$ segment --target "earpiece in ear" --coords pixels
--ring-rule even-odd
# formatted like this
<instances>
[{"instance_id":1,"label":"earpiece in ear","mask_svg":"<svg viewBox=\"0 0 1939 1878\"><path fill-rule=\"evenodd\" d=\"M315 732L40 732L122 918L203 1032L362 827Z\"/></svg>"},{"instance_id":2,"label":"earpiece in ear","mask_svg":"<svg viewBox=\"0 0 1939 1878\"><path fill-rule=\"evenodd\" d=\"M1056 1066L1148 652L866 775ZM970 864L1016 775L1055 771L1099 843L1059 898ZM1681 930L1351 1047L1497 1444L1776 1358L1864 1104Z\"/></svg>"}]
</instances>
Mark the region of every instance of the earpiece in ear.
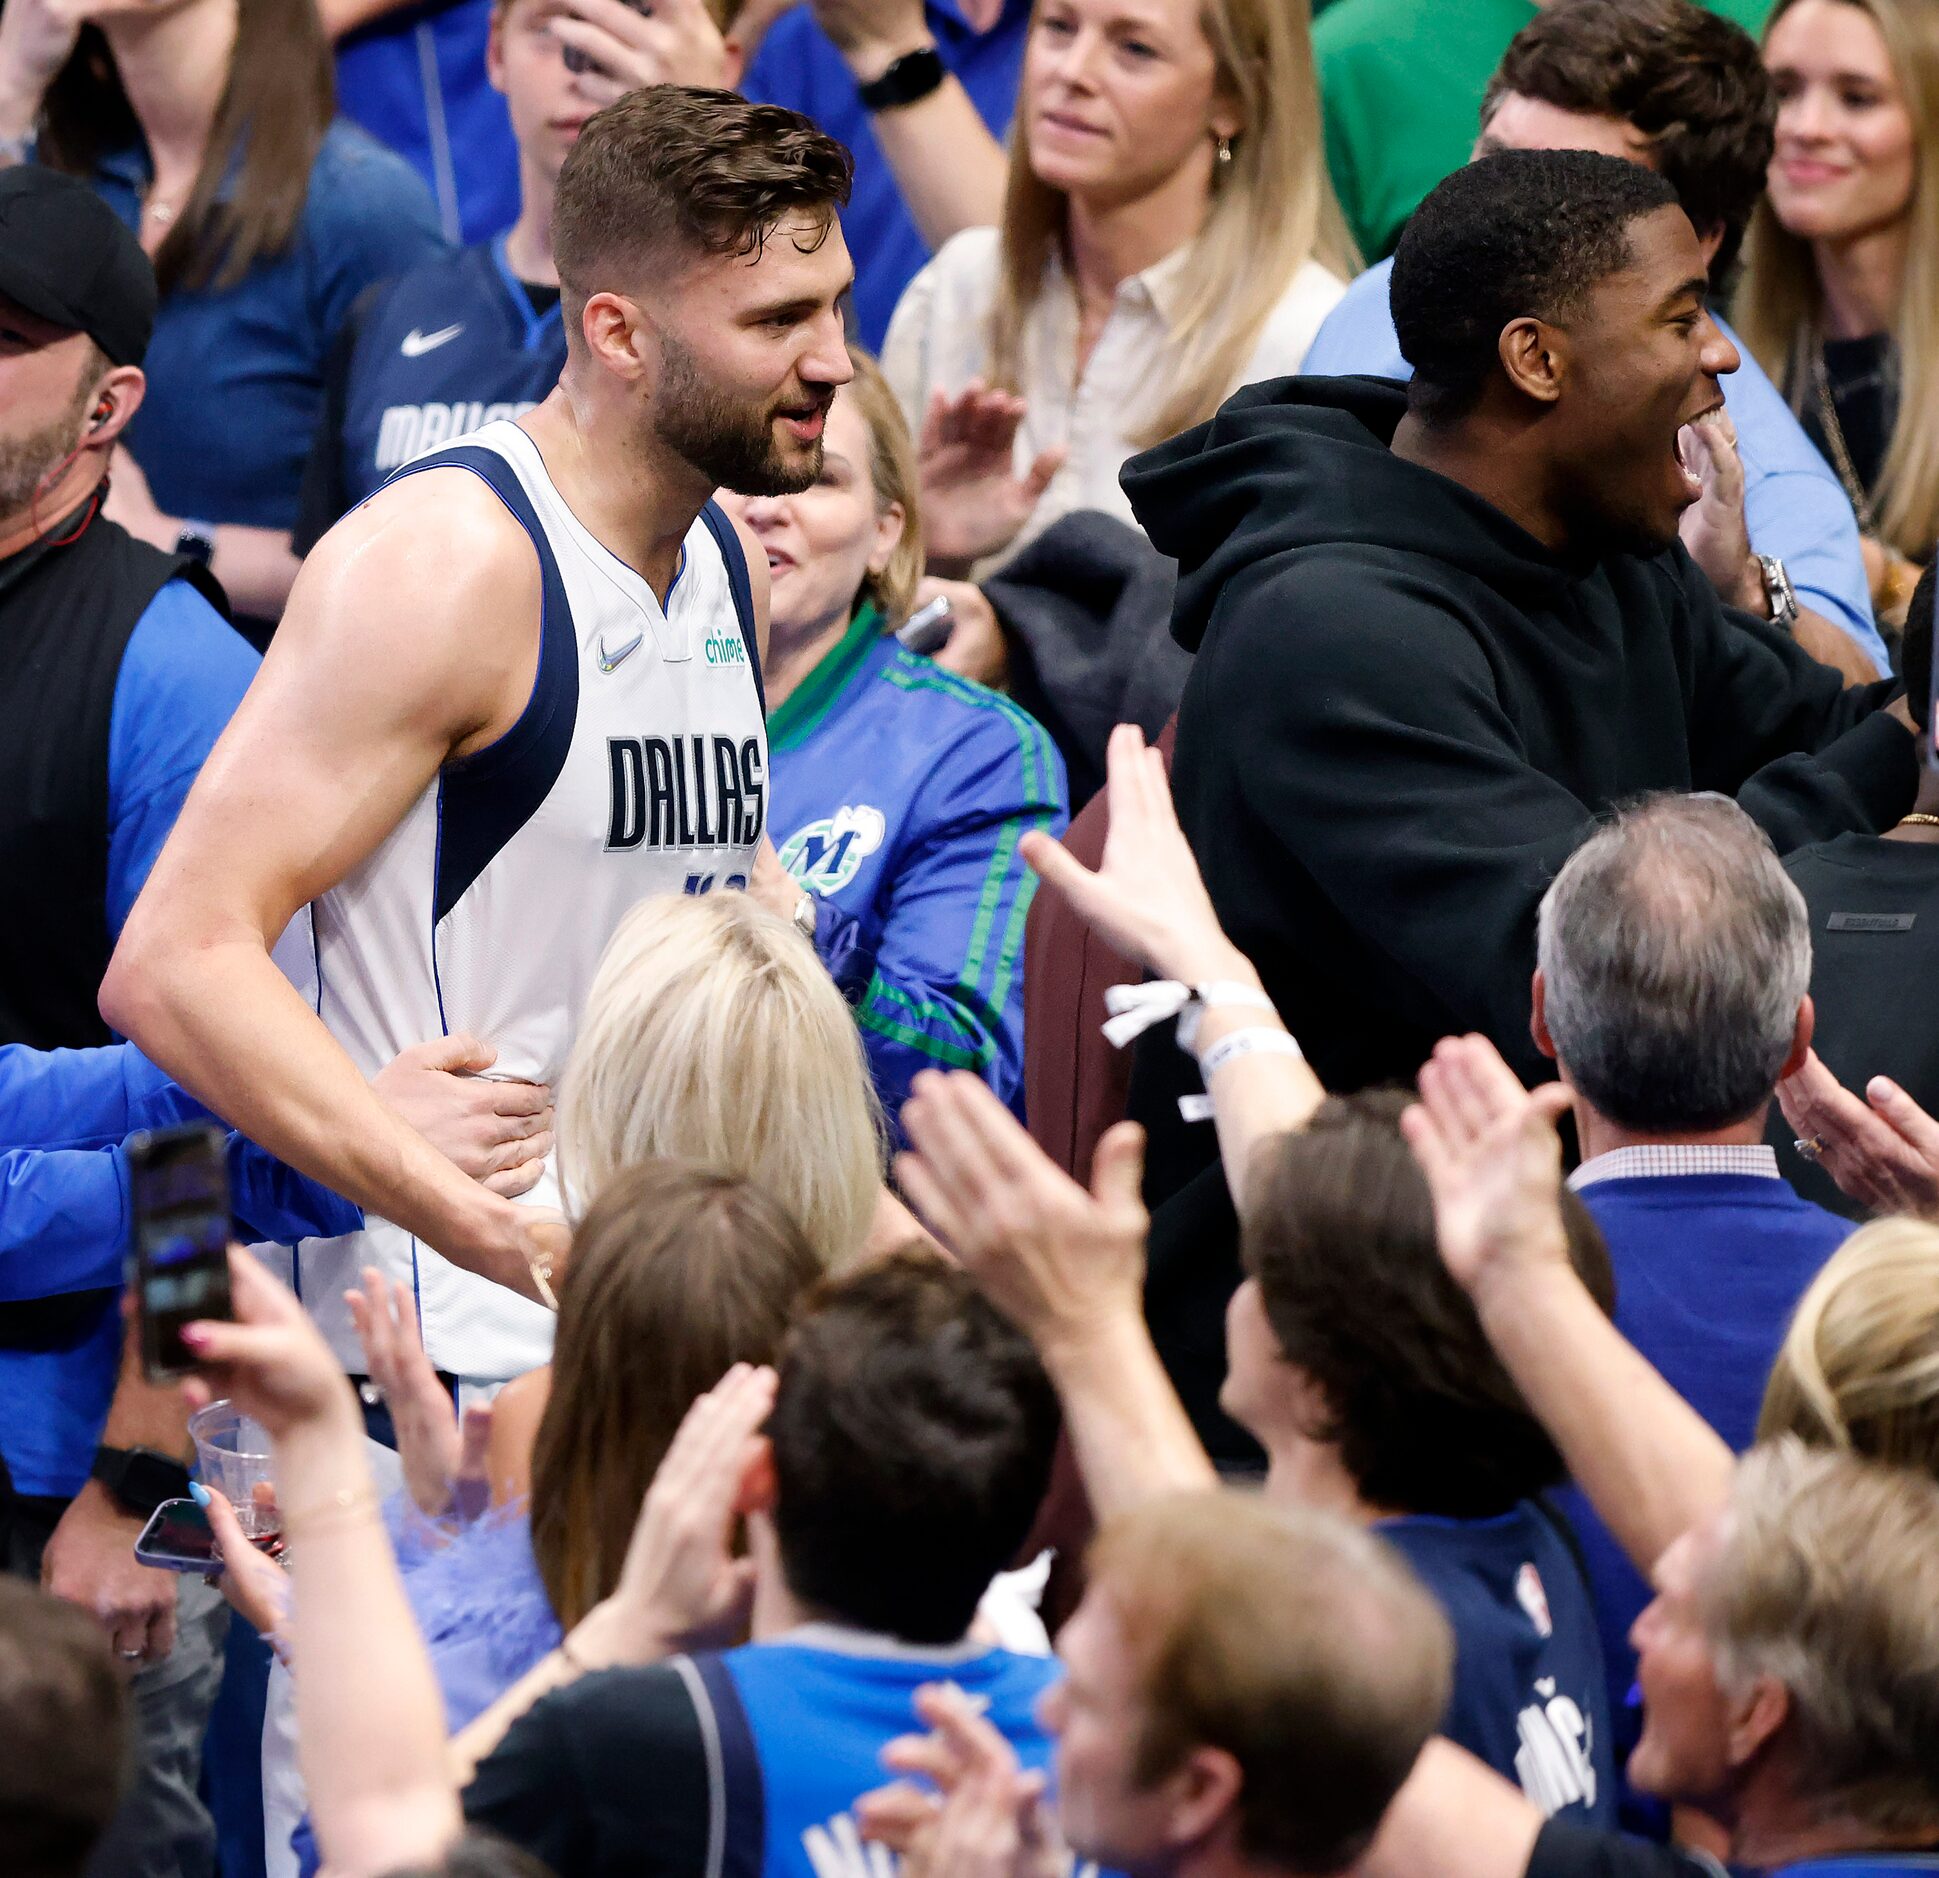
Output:
<instances>
[{"instance_id":1,"label":"earpiece in ear","mask_svg":"<svg viewBox=\"0 0 1939 1878\"><path fill-rule=\"evenodd\" d=\"M91 430L99 428L113 416L115 408L112 398L104 395L99 400L92 414L90 425Z\"/></svg>"}]
</instances>

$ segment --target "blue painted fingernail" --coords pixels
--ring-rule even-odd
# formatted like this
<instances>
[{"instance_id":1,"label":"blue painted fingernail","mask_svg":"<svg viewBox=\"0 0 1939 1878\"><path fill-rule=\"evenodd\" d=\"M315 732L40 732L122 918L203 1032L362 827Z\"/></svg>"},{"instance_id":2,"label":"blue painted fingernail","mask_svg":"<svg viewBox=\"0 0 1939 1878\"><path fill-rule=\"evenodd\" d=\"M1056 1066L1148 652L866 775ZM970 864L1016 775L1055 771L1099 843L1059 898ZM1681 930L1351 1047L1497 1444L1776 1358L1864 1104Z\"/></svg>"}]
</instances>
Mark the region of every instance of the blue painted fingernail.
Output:
<instances>
[{"instance_id":1,"label":"blue painted fingernail","mask_svg":"<svg viewBox=\"0 0 1939 1878\"><path fill-rule=\"evenodd\" d=\"M190 1481L190 1493L197 1504L206 1507L211 1503L211 1495L208 1488L198 1481Z\"/></svg>"}]
</instances>

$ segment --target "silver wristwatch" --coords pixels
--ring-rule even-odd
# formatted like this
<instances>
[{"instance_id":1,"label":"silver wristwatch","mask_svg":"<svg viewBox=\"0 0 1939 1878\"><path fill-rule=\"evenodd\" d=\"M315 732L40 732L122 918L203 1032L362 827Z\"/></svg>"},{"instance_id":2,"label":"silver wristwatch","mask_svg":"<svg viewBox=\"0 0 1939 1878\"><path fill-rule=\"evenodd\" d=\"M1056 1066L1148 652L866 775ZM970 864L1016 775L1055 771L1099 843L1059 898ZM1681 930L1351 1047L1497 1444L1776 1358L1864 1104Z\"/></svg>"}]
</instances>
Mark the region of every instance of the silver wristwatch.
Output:
<instances>
[{"instance_id":1,"label":"silver wristwatch","mask_svg":"<svg viewBox=\"0 0 1939 1878\"><path fill-rule=\"evenodd\" d=\"M1800 612L1800 608L1795 589L1782 560L1774 556L1759 554L1755 556L1760 570L1771 621L1786 631L1794 633Z\"/></svg>"},{"instance_id":2,"label":"silver wristwatch","mask_svg":"<svg viewBox=\"0 0 1939 1878\"><path fill-rule=\"evenodd\" d=\"M812 945L815 940L818 927L819 902L813 893L804 890L797 901L790 916L793 925Z\"/></svg>"}]
</instances>

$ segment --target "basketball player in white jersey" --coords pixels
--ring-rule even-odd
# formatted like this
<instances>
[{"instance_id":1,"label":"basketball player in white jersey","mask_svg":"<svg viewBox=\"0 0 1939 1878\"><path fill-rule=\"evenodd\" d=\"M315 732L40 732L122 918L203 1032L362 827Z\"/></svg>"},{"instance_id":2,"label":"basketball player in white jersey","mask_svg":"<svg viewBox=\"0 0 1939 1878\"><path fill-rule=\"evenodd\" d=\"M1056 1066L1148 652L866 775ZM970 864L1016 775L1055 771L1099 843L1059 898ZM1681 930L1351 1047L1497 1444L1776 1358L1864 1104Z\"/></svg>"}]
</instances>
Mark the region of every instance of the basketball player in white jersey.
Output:
<instances>
[{"instance_id":1,"label":"basketball player in white jersey","mask_svg":"<svg viewBox=\"0 0 1939 1878\"><path fill-rule=\"evenodd\" d=\"M837 218L851 175L847 152L796 114L720 92L669 86L633 93L588 122L560 175L553 228L569 342L564 376L541 406L421 458L335 527L310 555L258 678L210 757L127 925L101 994L103 1013L218 1112L281 1157L382 1217L365 1235L299 1248L296 1281L350 1369L362 1368L340 1296L367 1262L413 1281L433 1363L484 1383L527 1370L550 1353L543 1273L564 1237L549 1211L498 1198L465 1177L370 1092L365 1075L407 1042L465 1028L497 1046L497 1075L556 1081L598 956L625 910L644 896L746 884L765 823L767 762L759 670L768 578L709 499L717 486L776 493L804 489L820 474L822 417L850 370L837 303L853 276ZM313 901L321 993L313 1011L269 962L268 940Z\"/></svg>"}]
</instances>

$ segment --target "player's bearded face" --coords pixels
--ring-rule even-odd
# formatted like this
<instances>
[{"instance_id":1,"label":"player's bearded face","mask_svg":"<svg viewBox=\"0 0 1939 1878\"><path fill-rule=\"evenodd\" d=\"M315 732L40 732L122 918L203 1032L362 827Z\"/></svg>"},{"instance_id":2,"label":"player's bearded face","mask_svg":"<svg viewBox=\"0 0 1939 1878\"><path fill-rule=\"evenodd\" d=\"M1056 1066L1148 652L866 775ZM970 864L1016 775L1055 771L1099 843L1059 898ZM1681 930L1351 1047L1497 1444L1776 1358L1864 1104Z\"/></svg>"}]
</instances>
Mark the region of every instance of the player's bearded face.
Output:
<instances>
[{"instance_id":1,"label":"player's bearded face","mask_svg":"<svg viewBox=\"0 0 1939 1878\"><path fill-rule=\"evenodd\" d=\"M814 484L822 470L821 436L806 441L795 436L782 420L811 409L824 413L833 397L833 387L793 388L775 396L752 399L737 394L707 374L695 352L670 332L661 332L662 375L650 416L656 441L696 467L717 486L746 495L768 496L798 493Z\"/></svg>"}]
</instances>

